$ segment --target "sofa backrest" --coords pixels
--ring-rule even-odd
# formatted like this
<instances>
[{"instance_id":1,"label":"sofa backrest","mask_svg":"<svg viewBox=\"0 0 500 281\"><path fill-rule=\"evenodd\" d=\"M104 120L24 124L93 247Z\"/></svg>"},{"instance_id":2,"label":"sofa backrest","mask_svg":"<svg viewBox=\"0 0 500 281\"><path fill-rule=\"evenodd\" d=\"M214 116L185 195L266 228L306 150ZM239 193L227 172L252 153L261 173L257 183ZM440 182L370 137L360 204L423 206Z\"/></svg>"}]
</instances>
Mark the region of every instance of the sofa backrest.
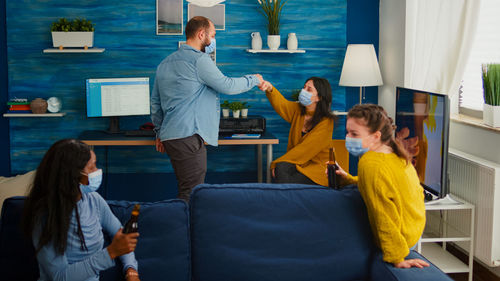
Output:
<instances>
[{"instance_id":1,"label":"sofa backrest","mask_svg":"<svg viewBox=\"0 0 500 281\"><path fill-rule=\"evenodd\" d=\"M304 185L228 184L226 185L200 185L193 190L190 201L192 262L192 276L194 281L227 280L251 281L258 280L288 281L299 280L359 280L368 279L372 257L375 248L364 204L358 191L352 189L340 191Z\"/></svg>"},{"instance_id":2,"label":"sofa backrest","mask_svg":"<svg viewBox=\"0 0 500 281\"><path fill-rule=\"evenodd\" d=\"M140 238L135 252L139 265L139 272L142 281L156 280L190 281L190 250L188 206L183 200L167 200L153 203L141 203L141 212L139 218L139 226ZM38 280L39 270L31 240L24 237L19 226L25 197L15 197L5 200L0 223L0 269L1 275L0 280ZM108 201L112 211L123 224L130 218L131 211L135 202L115 201ZM117 258L116 266L101 273L101 280L123 280L122 266ZM105 235L108 244L112 238Z\"/></svg>"},{"instance_id":3,"label":"sofa backrest","mask_svg":"<svg viewBox=\"0 0 500 281\"><path fill-rule=\"evenodd\" d=\"M185 201L176 199L150 203L141 203L139 219L138 222L140 235L135 254L139 264L139 271L141 280L145 281L152 280L163 280L190 281L191 263L188 207ZM108 201L108 203L114 213L123 225L129 220L134 204L139 202L113 201ZM122 269L122 264L111 270L116 272L117 268ZM109 273L107 272L100 276L107 277ZM115 279L109 278L110 281Z\"/></svg>"}]
</instances>

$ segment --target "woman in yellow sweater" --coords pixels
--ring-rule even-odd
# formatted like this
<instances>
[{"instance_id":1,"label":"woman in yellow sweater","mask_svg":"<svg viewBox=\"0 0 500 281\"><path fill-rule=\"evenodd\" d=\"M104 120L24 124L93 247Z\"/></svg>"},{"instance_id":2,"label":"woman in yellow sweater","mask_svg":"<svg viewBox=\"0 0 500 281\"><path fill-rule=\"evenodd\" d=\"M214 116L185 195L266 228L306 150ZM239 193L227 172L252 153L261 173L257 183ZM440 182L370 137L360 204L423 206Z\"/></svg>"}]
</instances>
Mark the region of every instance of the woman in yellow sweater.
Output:
<instances>
[{"instance_id":1,"label":"woman in yellow sweater","mask_svg":"<svg viewBox=\"0 0 500 281\"><path fill-rule=\"evenodd\" d=\"M292 183L315 184L327 186L328 182L322 171L326 168L325 162L328 161L329 153L329 148L332 142L332 138L335 115L330 113L331 99L332 101L331 87L327 79L315 77L308 78L305 84L299 95L299 102L295 102L289 101L283 97L281 93L268 82L264 82L260 88L264 91L275 111L286 121L291 124L288 141L287 153L272 162L271 167L274 181L278 183Z\"/></svg>"},{"instance_id":2,"label":"woman in yellow sweater","mask_svg":"<svg viewBox=\"0 0 500 281\"><path fill-rule=\"evenodd\" d=\"M430 266L425 261L418 259L405 259L410 249L415 246L423 232L425 224L425 215L424 194L416 171L410 161L409 155L400 143L393 136L393 127L392 120L381 106L371 104L355 105L347 114L347 123L346 148L353 156L361 156L358 165L358 176L354 177L340 169L337 173L345 178L347 183L357 183L358 188L367 207L368 216L375 239L383 254L383 260L399 268L421 267Z\"/></svg>"}]
</instances>

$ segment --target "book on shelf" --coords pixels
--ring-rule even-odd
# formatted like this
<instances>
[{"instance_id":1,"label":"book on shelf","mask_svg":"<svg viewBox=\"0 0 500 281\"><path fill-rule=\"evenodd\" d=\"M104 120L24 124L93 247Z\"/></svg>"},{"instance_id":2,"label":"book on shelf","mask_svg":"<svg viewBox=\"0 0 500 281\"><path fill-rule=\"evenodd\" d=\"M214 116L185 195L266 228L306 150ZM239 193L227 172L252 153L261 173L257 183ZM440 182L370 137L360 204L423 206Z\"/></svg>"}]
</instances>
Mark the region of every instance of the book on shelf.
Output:
<instances>
[{"instance_id":1,"label":"book on shelf","mask_svg":"<svg viewBox=\"0 0 500 281\"><path fill-rule=\"evenodd\" d=\"M10 111L24 111L29 110L27 111L31 110L31 109L29 104L18 104L14 105L10 105L9 108Z\"/></svg>"},{"instance_id":2,"label":"book on shelf","mask_svg":"<svg viewBox=\"0 0 500 281\"><path fill-rule=\"evenodd\" d=\"M33 112L30 110L8 110L8 111L4 113L9 114L27 114L27 113L31 114Z\"/></svg>"}]
</instances>

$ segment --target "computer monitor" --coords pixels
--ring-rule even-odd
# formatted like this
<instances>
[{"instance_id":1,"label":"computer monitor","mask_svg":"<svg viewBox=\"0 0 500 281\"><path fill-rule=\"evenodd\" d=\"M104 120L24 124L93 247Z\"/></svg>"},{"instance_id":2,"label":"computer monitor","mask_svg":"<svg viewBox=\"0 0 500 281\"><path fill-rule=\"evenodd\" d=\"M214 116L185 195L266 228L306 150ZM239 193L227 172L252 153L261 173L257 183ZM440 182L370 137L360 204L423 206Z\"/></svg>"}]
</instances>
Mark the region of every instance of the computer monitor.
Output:
<instances>
[{"instance_id":1,"label":"computer monitor","mask_svg":"<svg viewBox=\"0 0 500 281\"><path fill-rule=\"evenodd\" d=\"M87 117L110 117L110 125L108 131L110 133L120 133L119 122L119 116L150 115L150 96L149 77L141 77L137 78L117 78L95 79L86 79L86 86Z\"/></svg>"},{"instance_id":2,"label":"computer monitor","mask_svg":"<svg viewBox=\"0 0 500 281\"><path fill-rule=\"evenodd\" d=\"M417 90L398 87L396 91L396 138L400 139L412 157L412 163L415 167L421 183L425 190L440 198L445 197L448 193L448 175L447 171L449 124L449 98L445 95Z\"/></svg>"}]
</instances>

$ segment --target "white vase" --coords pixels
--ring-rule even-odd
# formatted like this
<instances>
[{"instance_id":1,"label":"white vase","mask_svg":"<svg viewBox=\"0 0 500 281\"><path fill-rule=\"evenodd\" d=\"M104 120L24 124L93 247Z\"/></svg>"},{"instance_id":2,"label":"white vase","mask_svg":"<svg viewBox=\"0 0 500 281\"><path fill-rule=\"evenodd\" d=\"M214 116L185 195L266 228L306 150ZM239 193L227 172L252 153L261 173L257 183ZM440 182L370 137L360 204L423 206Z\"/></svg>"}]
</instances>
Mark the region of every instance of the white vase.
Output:
<instances>
[{"instance_id":1,"label":"white vase","mask_svg":"<svg viewBox=\"0 0 500 281\"><path fill-rule=\"evenodd\" d=\"M253 50L261 50L262 48L262 40L261 36L259 32L253 32L251 33L252 41L251 45Z\"/></svg>"},{"instance_id":2,"label":"white vase","mask_svg":"<svg viewBox=\"0 0 500 281\"><path fill-rule=\"evenodd\" d=\"M93 47L93 38L94 32L52 32L53 47L57 48L61 46L64 47Z\"/></svg>"},{"instance_id":3,"label":"white vase","mask_svg":"<svg viewBox=\"0 0 500 281\"><path fill-rule=\"evenodd\" d=\"M227 118L228 116L229 118L230 110L225 108L223 110L222 108L222 113L223 117Z\"/></svg>"},{"instance_id":4,"label":"white vase","mask_svg":"<svg viewBox=\"0 0 500 281\"><path fill-rule=\"evenodd\" d=\"M287 46L288 50L297 50L298 46L298 41L295 33L289 33L288 36L287 42Z\"/></svg>"},{"instance_id":5,"label":"white vase","mask_svg":"<svg viewBox=\"0 0 500 281\"><path fill-rule=\"evenodd\" d=\"M232 111L233 113L233 117L235 118L239 118L240 116L240 110L234 110Z\"/></svg>"},{"instance_id":6,"label":"white vase","mask_svg":"<svg viewBox=\"0 0 500 281\"><path fill-rule=\"evenodd\" d=\"M248 115L248 108L244 108L246 109L242 109L241 112L241 117L246 118Z\"/></svg>"},{"instance_id":7,"label":"white vase","mask_svg":"<svg viewBox=\"0 0 500 281\"><path fill-rule=\"evenodd\" d=\"M267 38L267 44L271 51L272 50L277 50L279 48L280 44L280 35L268 35Z\"/></svg>"},{"instance_id":8,"label":"white vase","mask_svg":"<svg viewBox=\"0 0 500 281\"><path fill-rule=\"evenodd\" d=\"M486 104L484 104L483 111L483 121L486 125L494 127L500 127L500 106L494 106Z\"/></svg>"}]
</instances>

